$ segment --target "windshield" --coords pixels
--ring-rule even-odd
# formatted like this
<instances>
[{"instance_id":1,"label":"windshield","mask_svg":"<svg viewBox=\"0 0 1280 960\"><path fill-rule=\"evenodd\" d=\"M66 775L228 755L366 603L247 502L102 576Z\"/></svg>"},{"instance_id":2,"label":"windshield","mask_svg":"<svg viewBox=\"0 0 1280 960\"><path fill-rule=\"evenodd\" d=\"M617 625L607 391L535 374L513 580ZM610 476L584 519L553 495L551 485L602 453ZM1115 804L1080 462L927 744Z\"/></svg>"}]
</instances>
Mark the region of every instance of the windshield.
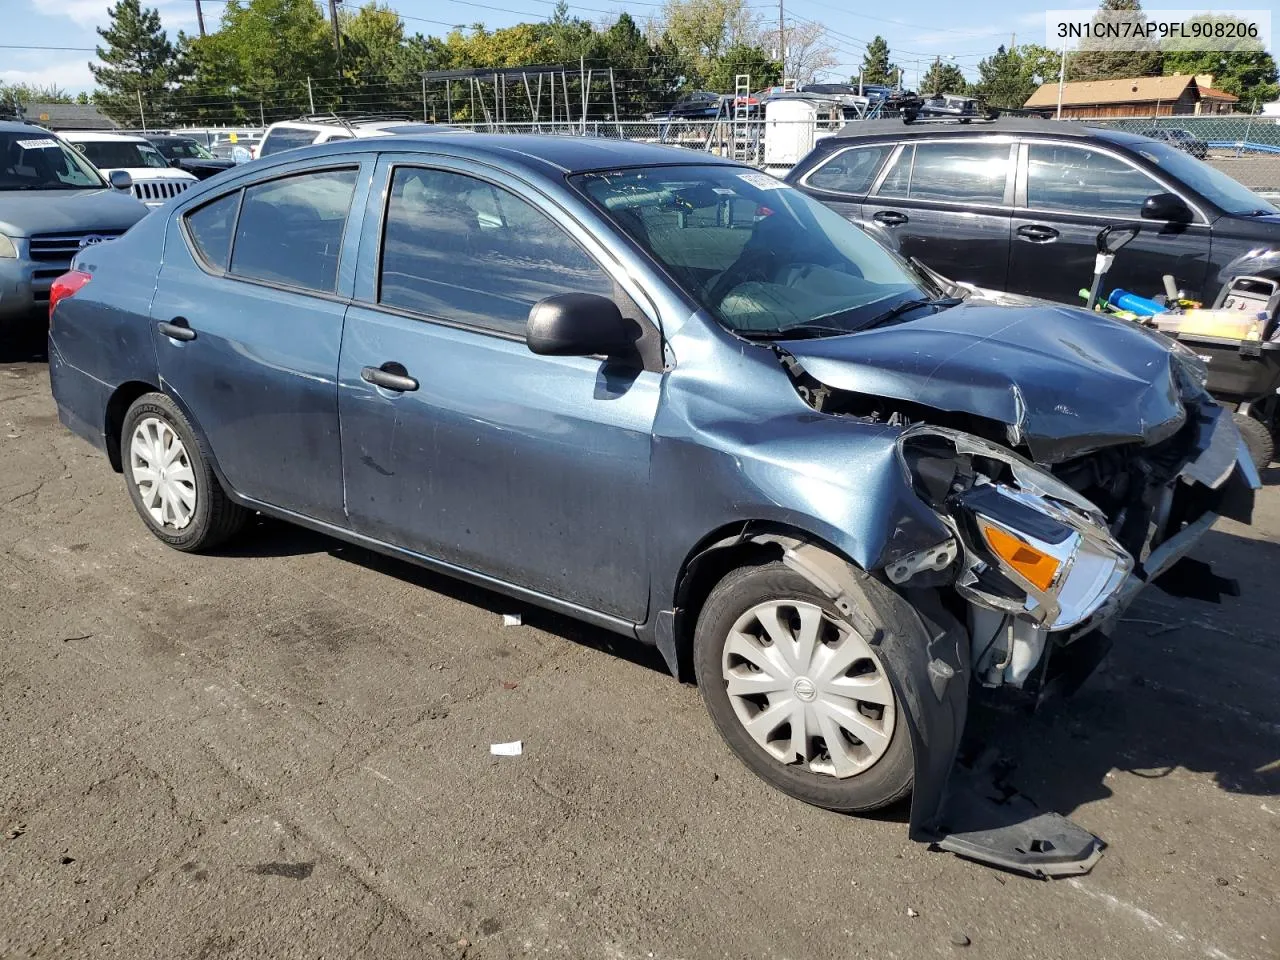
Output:
<instances>
[{"instance_id":1,"label":"windshield","mask_svg":"<svg viewBox=\"0 0 1280 960\"><path fill-rule=\"evenodd\" d=\"M767 174L736 166L670 166L576 175L570 180L622 230L650 254L691 297L731 330L744 335L776 335L804 327L805 335L850 333L872 322L900 303L918 298L926 291L905 263L839 215Z\"/></svg>"},{"instance_id":2,"label":"windshield","mask_svg":"<svg viewBox=\"0 0 1280 960\"><path fill-rule=\"evenodd\" d=\"M0 190L35 190L99 188L107 186L92 166L62 142L43 130L34 129L30 131L0 131Z\"/></svg>"},{"instance_id":3,"label":"windshield","mask_svg":"<svg viewBox=\"0 0 1280 960\"><path fill-rule=\"evenodd\" d=\"M169 165L161 154L151 144L127 141L84 141L75 145L98 169L137 168L163 168Z\"/></svg>"},{"instance_id":4,"label":"windshield","mask_svg":"<svg viewBox=\"0 0 1280 960\"><path fill-rule=\"evenodd\" d=\"M1259 212L1274 213L1279 212L1276 207L1231 177L1184 151L1160 142L1145 142L1130 145L1141 155L1228 213L1243 214Z\"/></svg>"},{"instance_id":5,"label":"windshield","mask_svg":"<svg viewBox=\"0 0 1280 960\"><path fill-rule=\"evenodd\" d=\"M170 159L214 159L213 154L194 140L181 139L177 140L162 141L155 146L164 156Z\"/></svg>"}]
</instances>

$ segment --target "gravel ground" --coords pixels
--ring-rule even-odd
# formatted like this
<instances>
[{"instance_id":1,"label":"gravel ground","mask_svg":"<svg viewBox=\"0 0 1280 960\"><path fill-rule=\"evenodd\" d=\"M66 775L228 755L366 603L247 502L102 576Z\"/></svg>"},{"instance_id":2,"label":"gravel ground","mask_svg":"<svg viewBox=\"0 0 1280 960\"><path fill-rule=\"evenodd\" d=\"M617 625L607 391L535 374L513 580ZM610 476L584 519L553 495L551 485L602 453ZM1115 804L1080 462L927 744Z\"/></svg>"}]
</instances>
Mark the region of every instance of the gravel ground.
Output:
<instances>
[{"instance_id":1,"label":"gravel ground","mask_svg":"<svg viewBox=\"0 0 1280 960\"><path fill-rule=\"evenodd\" d=\"M512 957L1077 958L1261 960L1280 957L1280 628L1267 602L1280 556L1280 493L1264 490L1255 527L1221 523L1199 553L1242 582L1244 597L1221 608L1149 594L1130 612L1108 666L1072 702L1038 717L986 717L1026 793L1107 839L1110 848L1089 877L1043 883L999 873L908 842L902 810L880 819L845 818L789 801L751 776L717 739L694 689L671 681L654 656L617 638L307 532L264 521L218 556L185 556L149 536L105 460L58 425L44 363L9 350L0 362L0 747L0 957L129 958L499 958ZM490 742L524 740L522 757L491 758ZM523 612L525 626L503 627L504 612Z\"/></svg>"}]
</instances>

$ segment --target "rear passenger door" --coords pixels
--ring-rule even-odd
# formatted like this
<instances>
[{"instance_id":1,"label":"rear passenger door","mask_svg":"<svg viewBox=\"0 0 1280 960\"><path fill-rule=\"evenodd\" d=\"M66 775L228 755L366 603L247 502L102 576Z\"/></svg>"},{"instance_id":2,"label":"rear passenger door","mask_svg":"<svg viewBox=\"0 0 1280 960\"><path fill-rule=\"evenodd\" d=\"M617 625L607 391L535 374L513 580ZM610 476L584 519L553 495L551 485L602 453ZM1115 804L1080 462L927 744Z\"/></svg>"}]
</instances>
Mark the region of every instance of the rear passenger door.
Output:
<instances>
[{"instance_id":1,"label":"rear passenger door","mask_svg":"<svg viewBox=\"0 0 1280 960\"><path fill-rule=\"evenodd\" d=\"M344 524L336 381L343 323L351 287L362 202L373 160L345 155L339 163L316 164L230 190L172 216L151 312L159 368L164 387L183 406L207 438L219 468L234 490L243 496L326 522Z\"/></svg>"},{"instance_id":2,"label":"rear passenger door","mask_svg":"<svg viewBox=\"0 0 1280 960\"><path fill-rule=\"evenodd\" d=\"M1107 225L1141 224L1141 234L1118 253L1105 282L1103 297L1118 287L1149 297L1162 291L1162 275L1171 274L1179 286L1197 294L1208 276L1210 251L1210 226L1202 214L1196 211L1194 224L1174 224L1141 219L1142 202L1150 195L1171 191L1169 187L1126 158L1095 145L1032 140L1022 147L1009 267L1009 291L1083 306L1079 291L1089 287L1094 269L1097 234Z\"/></svg>"},{"instance_id":3,"label":"rear passenger door","mask_svg":"<svg viewBox=\"0 0 1280 960\"><path fill-rule=\"evenodd\" d=\"M863 215L894 233L901 255L914 257L948 278L998 290L1005 288L1010 238L1016 145L1007 138L953 138L902 143L863 206Z\"/></svg>"}]
</instances>

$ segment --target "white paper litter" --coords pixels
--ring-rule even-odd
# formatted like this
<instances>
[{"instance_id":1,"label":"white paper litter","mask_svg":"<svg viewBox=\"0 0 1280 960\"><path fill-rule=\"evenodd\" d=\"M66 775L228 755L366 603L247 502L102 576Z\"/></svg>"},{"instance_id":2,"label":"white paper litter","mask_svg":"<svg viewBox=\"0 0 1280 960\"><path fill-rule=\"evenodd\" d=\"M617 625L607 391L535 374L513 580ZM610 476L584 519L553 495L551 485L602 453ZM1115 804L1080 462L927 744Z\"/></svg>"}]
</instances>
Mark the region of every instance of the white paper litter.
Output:
<instances>
[{"instance_id":1,"label":"white paper litter","mask_svg":"<svg viewBox=\"0 0 1280 960\"><path fill-rule=\"evenodd\" d=\"M518 626L522 625L522 614L503 614L503 626Z\"/></svg>"},{"instance_id":2,"label":"white paper litter","mask_svg":"<svg viewBox=\"0 0 1280 960\"><path fill-rule=\"evenodd\" d=\"M520 756L522 753L522 741L516 741L504 743L492 743L490 747L491 755L498 756Z\"/></svg>"}]
</instances>

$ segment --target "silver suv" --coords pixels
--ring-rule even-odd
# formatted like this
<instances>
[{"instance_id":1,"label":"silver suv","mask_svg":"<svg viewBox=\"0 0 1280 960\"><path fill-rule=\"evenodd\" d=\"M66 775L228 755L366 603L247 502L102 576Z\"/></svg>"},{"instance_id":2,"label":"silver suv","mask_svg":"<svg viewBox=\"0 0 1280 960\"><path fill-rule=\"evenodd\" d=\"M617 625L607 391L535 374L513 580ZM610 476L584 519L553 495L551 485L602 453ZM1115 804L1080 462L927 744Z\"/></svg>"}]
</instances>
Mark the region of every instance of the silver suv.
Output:
<instances>
[{"instance_id":1,"label":"silver suv","mask_svg":"<svg viewBox=\"0 0 1280 960\"><path fill-rule=\"evenodd\" d=\"M46 129L22 122L0 122L0 321L22 319L47 306L52 281L69 269L71 259L85 246L119 236L147 213L147 208L130 194L131 178L126 174L116 174L110 183L79 153Z\"/></svg>"}]
</instances>

